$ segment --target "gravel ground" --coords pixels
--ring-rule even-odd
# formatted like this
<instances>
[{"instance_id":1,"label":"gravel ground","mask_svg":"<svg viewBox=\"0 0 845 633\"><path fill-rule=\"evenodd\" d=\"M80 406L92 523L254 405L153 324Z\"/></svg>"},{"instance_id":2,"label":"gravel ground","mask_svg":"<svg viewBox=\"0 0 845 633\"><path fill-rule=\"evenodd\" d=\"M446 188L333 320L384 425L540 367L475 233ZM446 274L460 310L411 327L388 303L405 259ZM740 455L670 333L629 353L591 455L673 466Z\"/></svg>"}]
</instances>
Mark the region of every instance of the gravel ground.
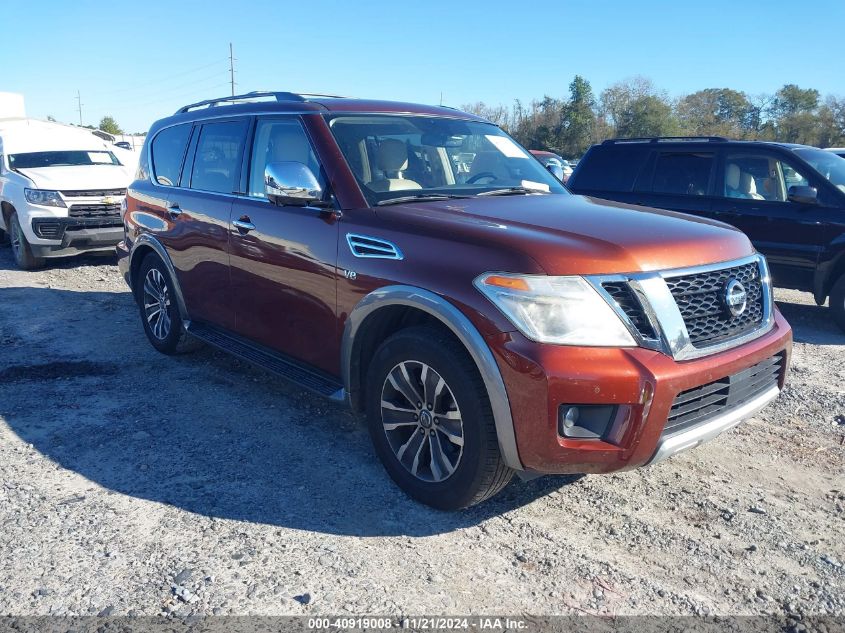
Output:
<instances>
[{"instance_id":1,"label":"gravel ground","mask_svg":"<svg viewBox=\"0 0 845 633\"><path fill-rule=\"evenodd\" d=\"M422 614L532 613L537 614L845 614L845 445L845 338L805 293L778 291L779 304L795 329L794 364L783 396L760 415L710 444L651 468L616 475L542 478L528 483L516 481L491 502L461 513L440 513L409 501L390 481L375 458L365 428L344 410L208 348L175 359L157 354L145 340L135 307L111 258L80 257L37 272L17 272L7 247L0 257L0 614Z\"/></svg>"}]
</instances>

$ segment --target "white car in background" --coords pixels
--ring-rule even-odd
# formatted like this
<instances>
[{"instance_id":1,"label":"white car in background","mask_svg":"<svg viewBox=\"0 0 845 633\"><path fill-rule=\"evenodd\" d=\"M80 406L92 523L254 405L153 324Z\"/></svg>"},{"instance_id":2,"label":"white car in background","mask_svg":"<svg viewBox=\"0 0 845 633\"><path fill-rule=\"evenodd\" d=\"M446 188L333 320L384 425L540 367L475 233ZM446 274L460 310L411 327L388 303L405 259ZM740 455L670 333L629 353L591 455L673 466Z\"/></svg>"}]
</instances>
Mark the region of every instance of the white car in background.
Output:
<instances>
[{"instance_id":1,"label":"white car in background","mask_svg":"<svg viewBox=\"0 0 845 633\"><path fill-rule=\"evenodd\" d=\"M128 153L93 135L89 130L32 119L0 119L0 234L7 233L17 265L23 269L32 269L44 265L44 259L97 251L111 251L123 237L121 210L127 187L134 177L134 167L117 157L119 153Z\"/></svg>"},{"instance_id":2,"label":"white car in background","mask_svg":"<svg viewBox=\"0 0 845 633\"><path fill-rule=\"evenodd\" d=\"M833 147L831 148L826 148L825 152L826 151L828 151L836 154L843 158L845 158L845 147L835 148L837 147Z\"/></svg>"}]
</instances>

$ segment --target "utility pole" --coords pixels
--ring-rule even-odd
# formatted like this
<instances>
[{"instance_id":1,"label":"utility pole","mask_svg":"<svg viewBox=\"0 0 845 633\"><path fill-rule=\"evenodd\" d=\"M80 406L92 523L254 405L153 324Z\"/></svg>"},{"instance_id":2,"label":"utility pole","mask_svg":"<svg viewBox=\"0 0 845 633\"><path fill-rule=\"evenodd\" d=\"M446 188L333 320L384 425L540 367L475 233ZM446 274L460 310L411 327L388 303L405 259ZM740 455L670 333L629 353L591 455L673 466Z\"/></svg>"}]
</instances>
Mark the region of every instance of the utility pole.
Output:
<instances>
[{"instance_id":1,"label":"utility pole","mask_svg":"<svg viewBox=\"0 0 845 633\"><path fill-rule=\"evenodd\" d=\"M230 60L230 70L231 92L232 96L236 95L235 94L234 68L233 47L231 41L229 44L230 54L229 56Z\"/></svg>"},{"instance_id":2,"label":"utility pole","mask_svg":"<svg viewBox=\"0 0 845 633\"><path fill-rule=\"evenodd\" d=\"M81 126L83 125L82 120L82 109L81 96L79 91L78 89L77 95L79 118L79 125Z\"/></svg>"}]
</instances>

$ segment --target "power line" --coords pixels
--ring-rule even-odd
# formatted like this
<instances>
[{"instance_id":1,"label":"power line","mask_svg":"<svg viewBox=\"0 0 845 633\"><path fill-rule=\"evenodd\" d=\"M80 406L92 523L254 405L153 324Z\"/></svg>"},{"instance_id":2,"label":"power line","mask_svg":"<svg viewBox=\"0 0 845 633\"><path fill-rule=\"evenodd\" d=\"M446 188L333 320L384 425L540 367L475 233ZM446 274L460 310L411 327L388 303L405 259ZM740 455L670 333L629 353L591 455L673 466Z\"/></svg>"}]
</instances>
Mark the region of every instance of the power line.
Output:
<instances>
[{"instance_id":1,"label":"power line","mask_svg":"<svg viewBox=\"0 0 845 633\"><path fill-rule=\"evenodd\" d=\"M83 125L82 120L82 105L80 92L78 89L76 98L78 102L79 121L79 125L82 126Z\"/></svg>"},{"instance_id":2,"label":"power line","mask_svg":"<svg viewBox=\"0 0 845 633\"><path fill-rule=\"evenodd\" d=\"M147 81L143 83L133 83L132 85L110 91L93 93L93 97L107 97L113 95L150 88L158 87L163 83L168 82L173 79L177 79L181 77L199 72L218 65L227 60L225 58L216 60L210 63L191 69L174 73L168 73L151 81Z\"/></svg>"}]
</instances>

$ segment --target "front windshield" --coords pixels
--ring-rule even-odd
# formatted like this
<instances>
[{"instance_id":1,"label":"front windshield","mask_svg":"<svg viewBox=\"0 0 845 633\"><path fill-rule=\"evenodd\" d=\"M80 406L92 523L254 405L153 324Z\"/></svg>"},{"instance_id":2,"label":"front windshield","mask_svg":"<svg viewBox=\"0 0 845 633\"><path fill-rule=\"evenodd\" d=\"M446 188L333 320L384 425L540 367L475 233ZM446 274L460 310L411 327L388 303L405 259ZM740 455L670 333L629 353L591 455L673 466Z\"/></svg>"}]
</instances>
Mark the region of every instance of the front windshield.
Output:
<instances>
[{"instance_id":1,"label":"front windshield","mask_svg":"<svg viewBox=\"0 0 845 633\"><path fill-rule=\"evenodd\" d=\"M565 193L565 189L539 162L495 125L480 122L427 116L366 114L337 116L329 120L330 127L339 146L371 205L387 204L391 199L461 197L506 191L515 194L550 193Z\"/></svg>"},{"instance_id":2,"label":"front windshield","mask_svg":"<svg viewBox=\"0 0 845 633\"><path fill-rule=\"evenodd\" d=\"M845 193L845 159L833 153L817 149L812 149L808 148L795 150L796 153L807 162L821 175Z\"/></svg>"},{"instance_id":3,"label":"front windshield","mask_svg":"<svg viewBox=\"0 0 845 633\"><path fill-rule=\"evenodd\" d=\"M27 169L47 167L66 166L101 165L121 165L113 153L109 151L85 150L64 150L62 151L45 151L13 154L9 156L10 168L15 169Z\"/></svg>"}]
</instances>

